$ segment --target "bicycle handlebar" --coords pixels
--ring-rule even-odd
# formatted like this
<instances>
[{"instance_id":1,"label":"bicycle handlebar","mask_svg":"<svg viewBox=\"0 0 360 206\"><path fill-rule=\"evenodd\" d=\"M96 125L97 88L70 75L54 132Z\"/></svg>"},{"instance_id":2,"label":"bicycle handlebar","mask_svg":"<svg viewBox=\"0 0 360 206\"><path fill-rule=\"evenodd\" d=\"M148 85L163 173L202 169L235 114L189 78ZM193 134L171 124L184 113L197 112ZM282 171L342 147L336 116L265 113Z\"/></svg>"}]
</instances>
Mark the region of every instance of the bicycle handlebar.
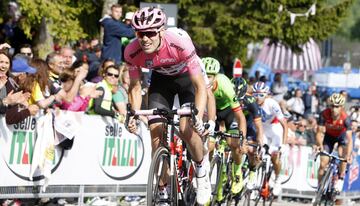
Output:
<instances>
[{"instance_id":1,"label":"bicycle handlebar","mask_svg":"<svg viewBox=\"0 0 360 206\"><path fill-rule=\"evenodd\" d=\"M128 103L127 106L127 113L125 121L125 127L127 128L129 123L130 117L133 116L136 118L140 115L147 116L155 115L159 115L169 119L173 118L174 115L191 115L193 121L196 122L196 116L198 113L198 111L194 103L191 103L190 108L174 109L175 110L162 109L156 108L158 109L144 110L133 110L130 103Z\"/></svg>"},{"instance_id":2,"label":"bicycle handlebar","mask_svg":"<svg viewBox=\"0 0 360 206\"><path fill-rule=\"evenodd\" d=\"M222 138L228 138L226 137L238 139L243 139L243 136L241 131L240 130L240 134L232 134L219 131L215 131L214 134L221 137Z\"/></svg>"},{"instance_id":3,"label":"bicycle handlebar","mask_svg":"<svg viewBox=\"0 0 360 206\"><path fill-rule=\"evenodd\" d=\"M317 153L315 157L315 161L320 154L320 156L322 155L330 157L330 158L338 160L342 162L347 162L347 160L343 158L336 156L325 151L321 151Z\"/></svg>"}]
</instances>

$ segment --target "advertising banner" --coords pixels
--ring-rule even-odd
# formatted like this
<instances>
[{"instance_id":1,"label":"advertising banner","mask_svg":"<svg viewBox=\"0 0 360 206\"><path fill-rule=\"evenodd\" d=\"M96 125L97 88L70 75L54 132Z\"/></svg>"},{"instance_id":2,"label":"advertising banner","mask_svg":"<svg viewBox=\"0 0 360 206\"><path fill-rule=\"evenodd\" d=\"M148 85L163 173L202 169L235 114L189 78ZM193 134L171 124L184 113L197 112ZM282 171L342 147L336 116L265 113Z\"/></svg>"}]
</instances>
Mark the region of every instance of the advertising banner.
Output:
<instances>
[{"instance_id":1,"label":"advertising banner","mask_svg":"<svg viewBox=\"0 0 360 206\"><path fill-rule=\"evenodd\" d=\"M5 125L4 117L0 117L0 145L1 151L0 170L1 174L0 179L0 186L30 185L42 185L44 180L44 168L45 164L51 164L51 176L49 180L50 185L100 184L145 184L151 160L151 148L149 130L142 124L139 136L130 133L125 129L123 124L119 124L115 119L93 115L85 115L80 113L64 111L60 111L55 117L62 113L67 113L68 122L75 121L81 126L76 131L72 148L68 150L64 150L57 146L55 146L54 158L49 162L40 161L39 165L31 176L31 169L33 161L39 161L43 155L47 155L48 150L41 151L39 156L35 156L36 150L42 146L36 147L35 143L46 136L40 135L43 131L37 131L36 126L39 121L42 117L30 117L15 125ZM47 134L52 138L55 138L52 134Z\"/></svg>"},{"instance_id":2,"label":"advertising banner","mask_svg":"<svg viewBox=\"0 0 360 206\"><path fill-rule=\"evenodd\" d=\"M41 128L41 125L52 125L48 115L28 118L17 124L7 125L4 117L0 115L0 187L15 186L30 186L47 184L52 185L106 185L110 184L127 185L146 185L151 159L151 142L149 130L144 124L140 124L139 135L135 135L127 131L124 126L112 118L66 111L60 111L52 114L55 122L53 128ZM312 147L300 146L289 146L281 158L282 165L281 176L282 188L300 191L316 191L317 181L319 162L319 157L315 162ZM344 191L360 191L360 184L359 171L360 157L356 157L348 169L344 184ZM62 141L59 131L61 131L65 137L73 140L73 144L70 150L61 149L58 144ZM46 174L47 167L50 175Z\"/></svg>"}]
</instances>

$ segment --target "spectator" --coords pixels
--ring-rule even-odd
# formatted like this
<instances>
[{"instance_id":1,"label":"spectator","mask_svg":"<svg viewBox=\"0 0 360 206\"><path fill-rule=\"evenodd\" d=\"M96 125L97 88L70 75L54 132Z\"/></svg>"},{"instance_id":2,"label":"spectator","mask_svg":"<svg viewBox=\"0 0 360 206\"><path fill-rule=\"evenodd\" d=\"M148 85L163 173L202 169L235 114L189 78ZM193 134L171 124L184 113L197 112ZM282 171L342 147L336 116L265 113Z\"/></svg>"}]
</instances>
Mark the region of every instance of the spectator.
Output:
<instances>
[{"instance_id":1,"label":"spectator","mask_svg":"<svg viewBox=\"0 0 360 206\"><path fill-rule=\"evenodd\" d=\"M274 77L273 83L272 83L271 87L271 91L275 100L279 102L283 100L284 98L284 96L288 90L288 88L284 83L282 80L282 78L281 73L276 73Z\"/></svg>"},{"instance_id":2,"label":"spectator","mask_svg":"<svg viewBox=\"0 0 360 206\"><path fill-rule=\"evenodd\" d=\"M93 38L92 40L91 38L90 45L90 49L89 47L90 51L94 51L97 46L100 46L100 43L98 38Z\"/></svg>"},{"instance_id":3,"label":"spectator","mask_svg":"<svg viewBox=\"0 0 360 206\"><path fill-rule=\"evenodd\" d=\"M313 83L313 85L309 86L308 91L304 93L303 97L304 107L304 117L307 118L311 115L313 115L316 113L317 113L318 100L316 96L316 87Z\"/></svg>"},{"instance_id":4,"label":"spectator","mask_svg":"<svg viewBox=\"0 0 360 206\"><path fill-rule=\"evenodd\" d=\"M360 155L360 127L359 122L355 121L352 121L352 127L354 143L354 152L358 155Z\"/></svg>"},{"instance_id":5,"label":"spectator","mask_svg":"<svg viewBox=\"0 0 360 206\"><path fill-rule=\"evenodd\" d=\"M352 135L353 143L354 141L353 150L354 152L358 153L360 147L358 146L360 145L356 145L356 141L358 138L360 133L359 133L360 131L358 130L360 130L358 122L354 120L351 120L351 125Z\"/></svg>"},{"instance_id":6,"label":"spectator","mask_svg":"<svg viewBox=\"0 0 360 206\"><path fill-rule=\"evenodd\" d=\"M128 78L129 76L127 67L124 65L123 64L120 68L119 82L118 80L113 86L113 100L115 104L115 107L117 111L120 115L126 115L126 105L128 102L128 91L129 85L126 83L129 83L130 80Z\"/></svg>"},{"instance_id":7,"label":"spectator","mask_svg":"<svg viewBox=\"0 0 360 206\"><path fill-rule=\"evenodd\" d=\"M353 120L359 122L360 122L360 105L356 105L350 108L350 116L351 120Z\"/></svg>"},{"instance_id":8,"label":"spectator","mask_svg":"<svg viewBox=\"0 0 360 206\"><path fill-rule=\"evenodd\" d=\"M76 96L73 101L69 103L69 102L63 100L60 104L56 105L61 109L63 110L76 111L86 111L90 98L96 98L103 93L101 91L97 91L95 86L86 85L82 85L79 90L79 92ZM69 69L65 69L63 73L61 73L59 78L62 83L62 87L66 93L70 92L71 88L73 87L74 81L76 78L75 70Z\"/></svg>"},{"instance_id":9,"label":"spectator","mask_svg":"<svg viewBox=\"0 0 360 206\"><path fill-rule=\"evenodd\" d=\"M11 107L18 104L22 104L27 105L26 102L29 97L29 93L24 93L21 91L15 91L7 89L7 85L9 85L8 76L10 67L12 66L11 57L4 51L0 51L0 114L7 114Z\"/></svg>"},{"instance_id":10,"label":"spectator","mask_svg":"<svg viewBox=\"0 0 360 206\"><path fill-rule=\"evenodd\" d=\"M61 55L55 52L54 52L47 55L46 61L50 69L49 73L50 89L50 94L55 94L60 91L61 87L61 83L59 79L59 75L63 72L64 68L64 66L63 59Z\"/></svg>"},{"instance_id":11,"label":"spectator","mask_svg":"<svg viewBox=\"0 0 360 206\"><path fill-rule=\"evenodd\" d=\"M98 72L97 76L91 79L91 82L97 83L101 81L103 78L103 73L104 69L111 65L115 65L115 61L112 59L107 59L103 61L100 66Z\"/></svg>"},{"instance_id":12,"label":"spectator","mask_svg":"<svg viewBox=\"0 0 360 206\"><path fill-rule=\"evenodd\" d=\"M304 111L304 103L302 99L302 91L299 89L297 89L296 88L294 97L290 98L286 103L287 108L289 112L293 115L295 115L296 118L299 119L299 117L303 117Z\"/></svg>"},{"instance_id":13,"label":"spectator","mask_svg":"<svg viewBox=\"0 0 360 206\"><path fill-rule=\"evenodd\" d=\"M295 144L296 138L295 132L296 130L296 126L295 122L293 118L290 118L287 120L288 124L288 133L287 144L289 144L291 146Z\"/></svg>"},{"instance_id":14,"label":"spectator","mask_svg":"<svg viewBox=\"0 0 360 206\"><path fill-rule=\"evenodd\" d=\"M33 58L33 54L31 45L29 44L24 44L20 46L19 52L20 54L28 56L29 58Z\"/></svg>"},{"instance_id":15,"label":"spectator","mask_svg":"<svg viewBox=\"0 0 360 206\"><path fill-rule=\"evenodd\" d=\"M128 26L131 26L131 21L134 14L134 12L128 12L125 14L125 18L123 20L124 24ZM123 55L124 51L125 48L129 43L131 39L127 37L123 37L121 38L122 50L122 55ZM122 58L123 60L123 56L122 56Z\"/></svg>"},{"instance_id":16,"label":"spectator","mask_svg":"<svg viewBox=\"0 0 360 206\"><path fill-rule=\"evenodd\" d=\"M11 72L12 77L9 78L6 87L8 93L23 94L22 96L17 97L17 102L13 106L9 107L6 113L5 119L7 124L15 124L20 122L29 116L33 116L37 114L40 108L36 105L29 105L28 102L31 94L28 92L23 92L20 87L25 82L28 75L36 72L35 68L31 68L28 64L25 59L19 58L14 60Z\"/></svg>"},{"instance_id":17,"label":"spectator","mask_svg":"<svg viewBox=\"0 0 360 206\"><path fill-rule=\"evenodd\" d=\"M70 68L72 64L76 61L76 57L74 55L75 52L74 51L71 47L62 47L60 51L60 55L61 55L63 59L63 63L65 68Z\"/></svg>"},{"instance_id":18,"label":"spectator","mask_svg":"<svg viewBox=\"0 0 360 206\"><path fill-rule=\"evenodd\" d=\"M104 70L103 76L103 80L101 82L97 83L97 90L102 91L102 95L100 97L92 99L90 101L88 109L88 113L93 114L97 114L105 116L109 116L113 117L117 116L117 112L114 110L113 95L113 89L114 85L116 85L119 80L119 77L120 73L119 69L116 65L107 66Z\"/></svg>"},{"instance_id":19,"label":"spectator","mask_svg":"<svg viewBox=\"0 0 360 206\"><path fill-rule=\"evenodd\" d=\"M104 28L104 35L102 53L101 60L110 59L108 58L114 59L116 64L118 65L121 63L122 51L121 37L125 37L132 38L136 36L133 30L130 25L126 25L118 20L122 17L122 7L118 4L114 4L111 8L111 15L103 17L100 21L101 24Z\"/></svg>"},{"instance_id":20,"label":"spectator","mask_svg":"<svg viewBox=\"0 0 360 206\"><path fill-rule=\"evenodd\" d=\"M297 122L296 123L296 129L295 134L296 138L295 140L295 144L301 146L305 146L307 143L307 138L305 133L306 131L307 126L307 122L306 119L302 119Z\"/></svg>"},{"instance_id":21,"label":"spectator","mask_svg":"<svg viewBox=\"0 0 360 206\"><path fill-rule=\"evenodd\" d=\"M50 85L48 79L49 66L48 65L44 60L40 59L32 59L34 60L30 61L31 68L36 68L36 73L28 75L23 84L20 85L22 89L26 92L30 92L31 96L29 100L29 104L35 104L39 106L40 108L44 109L49 107L53 105L54 102L62 100L58 93L50 95L50 89L49 91Z\"/></svg>"},{"instance_id":22,"label":"spectator","mask_svg":"<svg viewBox=\"0 0 360 206\"><path fill-rule=\"evenodd\" d=\"M318 126L317 125L317 121L315 117L313 116L308 116L307 121L308 119L307 127L305 133L306 140L307 144L307 146L315 146L316 142L315 135L316 135L316 131Z\"/></svg>"}]
</instances>

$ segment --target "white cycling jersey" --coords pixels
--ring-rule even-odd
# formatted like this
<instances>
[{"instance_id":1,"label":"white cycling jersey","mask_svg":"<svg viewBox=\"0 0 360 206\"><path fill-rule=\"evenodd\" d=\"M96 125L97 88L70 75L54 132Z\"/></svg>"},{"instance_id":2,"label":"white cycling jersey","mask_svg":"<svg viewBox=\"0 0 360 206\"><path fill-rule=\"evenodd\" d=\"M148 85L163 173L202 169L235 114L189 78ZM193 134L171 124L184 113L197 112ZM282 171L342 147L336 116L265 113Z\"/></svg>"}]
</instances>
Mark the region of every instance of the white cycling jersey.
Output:
<instances>
[{"instance_id":1,"label":"white cycling jersey","mask_svg":"<svg viewBox=\"0 0 360 206\"><path fill-rule=\"evenodd\" d=\"M266 98L263 103L260 107L262 121L264 132L264 143L272 147L277 149L282 143L283 132L283 128L279 121L280 120L284 118L282 111L278 102L271 98Z\"/></svg>"}]
</instances>

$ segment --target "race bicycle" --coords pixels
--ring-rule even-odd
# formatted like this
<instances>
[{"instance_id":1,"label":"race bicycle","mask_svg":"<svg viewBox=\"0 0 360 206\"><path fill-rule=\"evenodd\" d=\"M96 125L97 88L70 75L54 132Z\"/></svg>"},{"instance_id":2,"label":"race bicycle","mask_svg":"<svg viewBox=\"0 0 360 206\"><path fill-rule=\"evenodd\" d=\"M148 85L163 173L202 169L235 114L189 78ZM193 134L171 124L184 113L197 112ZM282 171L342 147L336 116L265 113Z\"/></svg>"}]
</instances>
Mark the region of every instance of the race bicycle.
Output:
<instances>
[{"instance_id":1,"label":"race bicycle","mask_svg":"<svg viewBox=\"0 0 360 206\"><path fill-rule=\"evenodd\" d=\"M267 201L269 204L269 206L271 206L274 199L274 196L272 192L272 189L269 184L271 175L272 175L273 170L273 166L271 160L271 155L269 152L269 146L267 145L263 145L261 155L261 162L257 169L255 173L256 181L254 188L250 189L247 189L244 193L244 200L243 205L246 206L250 206L251 200L255 200L255 206L257 206L260 202L262 199L262 205L265 206Z\"/></svg>"},{"instance_id":2,"label":"race bicycle","mask_svg":"<svg viewBox=\"0 0 360 206\"><path fill-rule=\"evenodd\" d=\"M242 134L232 134L226 133L219 131L214 133L216 141L216 149L212 160L210 164L210 172L209 176L215 178L215 184L212 183L212 187L211 204L212 206L217 205L221 205L223 202L227 205L231 205L234 200L236 206L241 198L241 192L238 194L231 194L232 174L232 165L233 161L231 157L231 150L227 147L226 138L231 138L240 139L240 146L243 142L243 138ZM243 178L248 175L243 174Z\"/></svg>"},{"instance_id":3,"label":"race bicycle","mask_svg":"<svg viewBox=\"0 0 360 206\"><path fill-rule=\"evenodd\" d=\"M165 118L166 122L163 124L164 128L164 133L160 141L160 145L154 153L152 159L148 176L147 193L147 205L153 205L167 204L173 206L181 205L188 206L195 205L196 194L193 182L195 175L194 165L191 160L190 153L187 153L185 144L180 140L177 134L177 129L178 123L176 120L175 115L190 115L193 121L196 122L196 118L197 110L194 104L191 104L190 108L170 110L163 109L143 110L131 110L131 108L128 104L128 110L125 124L127 126L131 115L136 117L140 115L146 116L153 115L159 115ZM167 199L160 198L159 189L165 187L169 189Z\"/></svg>"},{"instance_id":4,"label":"race bicycle","mask_svg":"<svg viewBox=\"0 0 360 206\"><path fill-rule=\"evenodd\" d=\"M323 202L325 206L328 205L334 205L336 200L336 196L338 193L335 189L335 183L338 177L339 170L339 166L341 162L347 162L347 160L339 157L337 155L331 154L325 151L321 151L316 154L315 159L315 161L318 156L328 156L330 159L327 169L318 186L313 204L313 206L319 206Z\"/></svg>"}]
</instances>

